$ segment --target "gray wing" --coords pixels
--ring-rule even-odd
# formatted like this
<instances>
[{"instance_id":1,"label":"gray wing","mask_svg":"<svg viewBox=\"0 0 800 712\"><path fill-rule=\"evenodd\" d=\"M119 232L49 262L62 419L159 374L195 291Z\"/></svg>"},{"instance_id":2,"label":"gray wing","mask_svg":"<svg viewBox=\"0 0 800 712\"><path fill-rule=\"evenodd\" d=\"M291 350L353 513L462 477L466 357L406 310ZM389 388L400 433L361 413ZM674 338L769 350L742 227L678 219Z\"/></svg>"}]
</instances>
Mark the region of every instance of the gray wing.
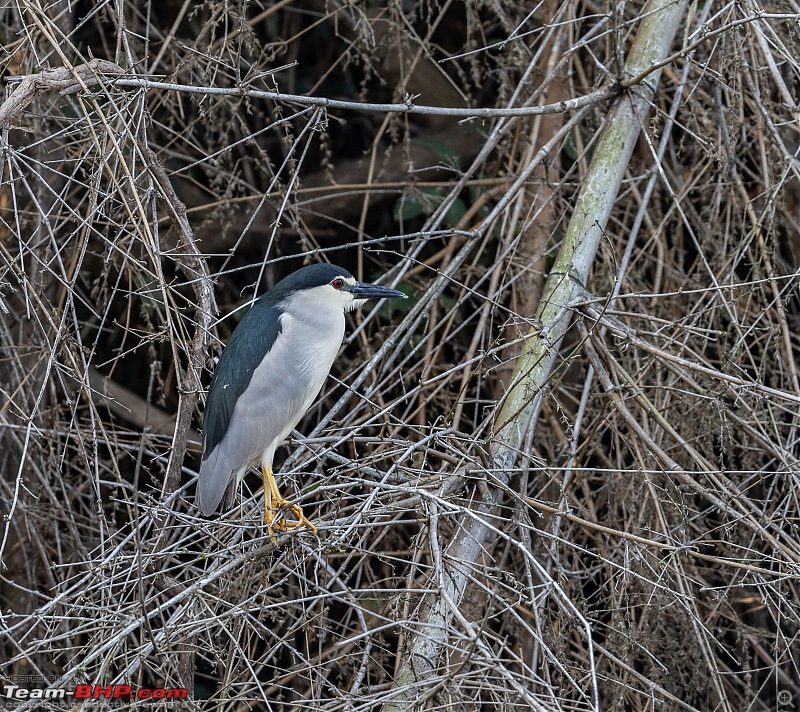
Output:
<instances>
[{"instance_id":1,"label":"gray wing","mask_svg":"<svg viewBox=\"0 0 800 712\"><path fill-rule=\"evenodd\" d=\"M204 461L210 455L225 436L238 399L247 389L256 369L275 344L282 331L282 311L268 299L269 294L260 298L241 320L220 357L214 372L205 404L203 429Z\"/></svg>"},{"instance_id":2,"label":"gray wing","mask_svg":"<svg viewBox=\"0 0 800 712\"><path fill-rule=\"evenodd\" d=\"M252 458L246 459L249 449L237 449L237 444L242 442L241 426L232 428L237 403L249 387L255 371L272 348L281 332L281 312L265 294L248 312L234 331L216 366L205 404L203 430L203 453L197 486L197 502L204 514L209 515L215 511L224 495L227 506L232 504L238 482ZM231 428L234 436L226 446L222 444Z\"/></svg>"},{"instance_id":3,"label":"gray wing","mask_svg":"<svg viewBox=\"0 0 800 712\"><path fill-rule=\"evenodd\" d=\"M204 457L200 470L197 489L198 503L204 514L209 515L217 508L224 497L227 506L232 504L236 488L249 466L264 457L270 464L275 449L300 420L318 393L330 368L334 356L325 355L324 364L314 363L315 369L309 366L308 355L291 350L284 340L277 338L265 358L254 369L246 387L238 397L228 418L225 433ZM221 379L212 384L217 388L225 388L225 381ZM277 369L273 364L283 364Z\"/></svg>"},{"instance_id":4,"label":"gray wing","mask_svg":"<svg viewBox=\"0 0 800 712\"><path fill-rule=\"evenodd\" d=\"M224 497L228 508L233 502L236 489L249 466L261 459L266 450L270 450L269 459L282 438L281 424L286 416L275 404L282 401L280 387L266 388L264 383L259 383L259 370L258 368L249 388L238 400L230 418L226 434L201 464L197 490L199 507L207 516L215 511ZM278 386L278 379L273 375L269 380Z\"/></svg>"},{"instance_id":5,"label":"gray wing","mask_svg":"<svg viewBox=\"0 0 800 712\"><path fill-rule=\"evenodd\" d=\"M206 459L202 461L197 487L197 503L204 515L209 516L217 509L224 496L227 510L233 503L237 481L236 473L225 461L221 446L218 445Z\"/></svg>"}]
</instances>

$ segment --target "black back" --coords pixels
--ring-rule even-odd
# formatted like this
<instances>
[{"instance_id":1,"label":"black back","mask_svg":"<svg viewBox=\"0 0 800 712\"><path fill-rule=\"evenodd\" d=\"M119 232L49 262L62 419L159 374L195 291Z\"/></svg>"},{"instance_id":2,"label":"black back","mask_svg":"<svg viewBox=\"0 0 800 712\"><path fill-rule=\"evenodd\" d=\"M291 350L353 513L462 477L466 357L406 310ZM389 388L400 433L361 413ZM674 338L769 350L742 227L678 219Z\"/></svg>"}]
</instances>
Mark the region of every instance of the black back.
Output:
<instances>
[{"instance_id":1,"label":"black back","mask_svg":"<svg viewBox=\"0 0 800 712\"><path fill-rule=\"evenodd\" d=\"M272 347L281 332L280 318L283 303L296 291L326 284L338 276L350 276L348 271L336 266L327 264L316 264L304 267L290 274L257 300L235 329L216 366L205 405L203 433L203 461L207 458L224 437L228 429L236 403L249 384L255 370Z\"/></svg>"}]
</instances>

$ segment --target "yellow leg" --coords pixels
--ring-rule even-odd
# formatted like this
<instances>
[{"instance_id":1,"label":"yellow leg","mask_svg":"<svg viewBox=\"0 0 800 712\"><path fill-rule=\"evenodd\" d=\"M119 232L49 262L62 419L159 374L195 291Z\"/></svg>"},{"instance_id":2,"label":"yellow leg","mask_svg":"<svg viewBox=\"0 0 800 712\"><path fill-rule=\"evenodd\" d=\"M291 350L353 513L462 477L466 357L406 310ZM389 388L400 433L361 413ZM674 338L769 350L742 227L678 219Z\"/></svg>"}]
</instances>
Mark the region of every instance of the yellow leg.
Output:
<instances>
[{"instance_id":1,"label":"yellow leg","mask_svg":"<svg viewBox=\"0 0 800 712\"><path fill-rule=\"evenodd\" d=\"M305 526L310 529L312 533L316 533L316 528L310 520L306 518L301 507L297 504L292 504L282 497L279 490L271 468L262 466L262 476L264 487L264 516L269 536L274 540L275 531L283 532L301 526ZM298 521L289 522L284 519L275 521L278 511L285 508L296 517Z\"/></svg>"}]
</instances>

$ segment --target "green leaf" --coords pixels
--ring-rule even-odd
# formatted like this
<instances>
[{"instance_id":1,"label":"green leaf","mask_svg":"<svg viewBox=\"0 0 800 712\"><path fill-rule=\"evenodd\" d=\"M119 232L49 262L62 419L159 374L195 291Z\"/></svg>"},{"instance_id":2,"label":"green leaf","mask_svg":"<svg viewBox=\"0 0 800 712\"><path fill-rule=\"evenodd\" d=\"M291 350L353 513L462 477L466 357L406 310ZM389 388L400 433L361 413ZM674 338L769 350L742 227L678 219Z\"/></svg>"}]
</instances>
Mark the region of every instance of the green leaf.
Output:
<instances>
[{"instance_id":1,"label":"green leaf","mask_svg":"<svg viewBox=\"0 0 800 712\"><path fill-rule=\"evenodd\" d=\"M140 275L135 272L132 276L136 291L142 301L143 306L147 315L151 321L156 322L163 320L166 311L161 290L158 286L156 282L146 280ZM156 286L150 287L155 284Z\"/></svg>"},{"instance_id":2,"label":"green leaf","mask_svg":"<svg viewBox=\"0 0 800 712\"><path fill-rule=\"evenodd\" d=\"M412 219L423 215L428 216L444 201L444 196L437 188L416 188L414 192L401 196L396 202L393 209L393 216L396 222ZM446 214L445 221L448 226L455 226L467 212L467 204L460 198L456 198L451 205Z\"/></svg>"},{"instance_id":3,"label":"green leaf","mask_svg":"<svg viewBox=\"0 0 800 712\"><path fill-rule=\"evenodd\" d=\"M428 137L420 137L414 140L417 145L425 148L430 151L444 162L458 169L460 168L460 157L456 150L449 144L441 140Z\"/></svg>"},{"instance_id":4,"label":"green leaf","mask_svg":"<svg viewBox=\"0 0 800 712\"><path fill-rule=\"evenodd\" d=\"M461 198L456 198L451 205L445 217L445 222L451 227L458 224L467 211L467 206Z\"/></svg>"},{"instance_id":5,"label":"green leaf","mask_svg":"<svg viewBox=\"0 0 800 712\"><path fill-rule=\"evenodd\" d=\"M396 222L410 219L424 215L430 215L443 200L441 193L435 188L415 188L412 193L405 194L396 201L393 211L393 216Z\"/></svg>"}]
</instances>

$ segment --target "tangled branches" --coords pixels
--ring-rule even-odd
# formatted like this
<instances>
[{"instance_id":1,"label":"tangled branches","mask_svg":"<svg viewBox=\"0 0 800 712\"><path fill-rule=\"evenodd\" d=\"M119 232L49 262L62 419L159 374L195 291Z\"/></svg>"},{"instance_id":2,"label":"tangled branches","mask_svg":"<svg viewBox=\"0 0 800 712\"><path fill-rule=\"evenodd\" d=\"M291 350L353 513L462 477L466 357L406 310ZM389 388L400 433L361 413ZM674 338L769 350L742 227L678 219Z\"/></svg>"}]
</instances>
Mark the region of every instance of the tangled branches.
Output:
<instances>
[{"instance_id":1,"label":"tangled branches","mask_svg":"<svg viewBox=\"0 0 800 712\"><path fill-rule=\"evenodd\" d=\"M800 699L800 573L797 346L799 245L797 8L792 0L772 6L741 3L446 3L205 2L50 4L24 0L0 11L6 98L0 109L3 166L0 187L0 490L4 507L0 545L0 683L67 691L82 683L189 689L188 708L667 710L774 710ZM216 519L202 518L193 503L203 397L214 360L249 302L293 268L327 259L372 282L384 275L413 298L355 315L332 377L276 465L287 490L314 516L320 535L282 536L277 550L263 528L260 477L246 478L240 506ZM627 115L624 141L611 140Z\"/></svg>"}]
</instances>

